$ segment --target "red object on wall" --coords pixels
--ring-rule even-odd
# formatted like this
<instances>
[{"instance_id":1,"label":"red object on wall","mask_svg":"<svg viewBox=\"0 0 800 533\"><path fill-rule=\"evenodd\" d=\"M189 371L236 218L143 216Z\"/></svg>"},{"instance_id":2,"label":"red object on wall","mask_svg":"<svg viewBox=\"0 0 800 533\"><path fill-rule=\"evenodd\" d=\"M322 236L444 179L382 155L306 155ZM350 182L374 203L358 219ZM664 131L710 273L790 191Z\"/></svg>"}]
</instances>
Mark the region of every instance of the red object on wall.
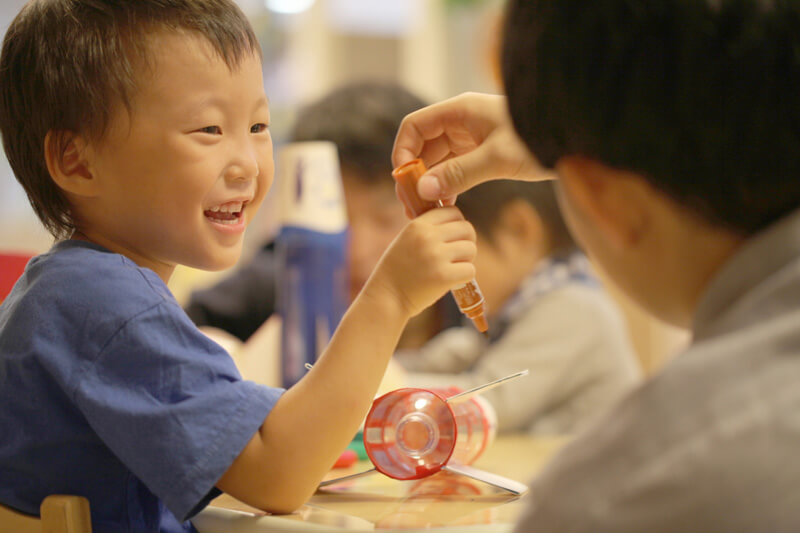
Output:
<instances>
[{"instance_id":1,"label":"red object on wall","mask_svg":"<svg viewBox=\"0 0 800 533\"><path fill-rule=\"evenodd\" d=\"M17 253L0 253L0 302L4 299L11 290L13 286L22 274L29 260L33 257L31 254Z\"/></svg>"}]
</instances>

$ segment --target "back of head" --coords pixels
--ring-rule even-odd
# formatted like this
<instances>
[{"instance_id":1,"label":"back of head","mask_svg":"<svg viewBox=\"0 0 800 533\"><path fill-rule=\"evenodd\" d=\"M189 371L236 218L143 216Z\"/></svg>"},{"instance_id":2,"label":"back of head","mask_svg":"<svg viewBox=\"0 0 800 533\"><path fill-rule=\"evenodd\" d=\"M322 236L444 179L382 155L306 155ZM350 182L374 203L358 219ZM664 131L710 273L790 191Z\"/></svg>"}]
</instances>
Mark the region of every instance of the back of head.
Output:
<instances>
[{"instance_id":1,"label":"back of head","mask_svg":"<svg viewBox=\"0 0 800 533\"><path fill-rule=\"evenodd\" d=\"M743 235L752 234L800 206L800 3L794 0L669 0L632 2L627 0L511 0L507 14L503 60L504 80L511 114L518 133L542 164L551 167L564 155L582 155L639 175L705 221Z\"/></svg>"},{"instance_id":2,"label":"back of head","mask_svg":"<svg viewBox=\"0 0 800 533\"><path fill-rule=\"evenodd\" d=\"M297 116L290 138L293 142L325 140L337 144L342 165L367 184L393 184L391 178L391 154L396 133L404 116L424 106L426 102L397 84L374 82L360 82L341 87L302 109Z\"/></svg>"},{"instance_id":3,"label":"back of head","mask_svg":"<svg viewBox=\"0 0 800 533\"><path fill-rule=\"evenodd\" d=\"M60 132L72 132L100 141L108 128L112 110L123 104L129 112L143 75L152 65L149 46L152 35L161 31L185 31L205 38L232 69L248 54L261 54L258 42L246 18L232 0L32 0L20 12L7 30L0 59L0 130L6 155L17 178L24 188L37 215L51 233L57 237L68 236L74 227L66 197L50 178L44 156L45 138L50 131L55 135L54 150L63 150Z\"/></svg>"},{"instance_id":4,"label":"back of head","mask_svg":"<svg viewBox=\"0 0 800 533\"><path fill-rule=\"evenodd\" d=\"M564 221L557 200L554 181L527 182L507 180L495 180L480 184L458 196L456 204L470 223L475 227L476 232L489 242L493 242L493 231L499 222L503 209L513 201L525 201L533 207L545 228L549 242L549 254L567 253L574 250L577 246Z\"/></svg>"}]
</instances>

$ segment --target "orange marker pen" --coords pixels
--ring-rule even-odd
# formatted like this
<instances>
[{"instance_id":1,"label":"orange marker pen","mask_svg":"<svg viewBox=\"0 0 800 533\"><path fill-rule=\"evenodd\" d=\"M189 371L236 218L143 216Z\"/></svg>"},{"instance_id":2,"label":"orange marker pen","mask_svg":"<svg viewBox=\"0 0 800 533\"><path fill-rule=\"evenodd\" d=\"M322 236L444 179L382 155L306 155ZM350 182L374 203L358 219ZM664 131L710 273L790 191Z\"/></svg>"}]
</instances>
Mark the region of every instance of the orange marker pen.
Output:
<instances>
[{"instance_id":1,"label":"orange marker pen","mask_svg":"<svg viewBox=\"0 0 800 533\"><path fill-rule=\"evenodd\" d=\"M393 170L392 175L399 186L398 191L401 200L415 217L433 208L442 206L442 202L433 202L424 200L417 194L417 182L427 169L421 159L415 159ZM485 317L484 298L475 280L474 279L464 285L456 288L451 291L462 313L469 317L480 332L486 333L488 329L488 324Z\"/></svg>"}]
</instances>

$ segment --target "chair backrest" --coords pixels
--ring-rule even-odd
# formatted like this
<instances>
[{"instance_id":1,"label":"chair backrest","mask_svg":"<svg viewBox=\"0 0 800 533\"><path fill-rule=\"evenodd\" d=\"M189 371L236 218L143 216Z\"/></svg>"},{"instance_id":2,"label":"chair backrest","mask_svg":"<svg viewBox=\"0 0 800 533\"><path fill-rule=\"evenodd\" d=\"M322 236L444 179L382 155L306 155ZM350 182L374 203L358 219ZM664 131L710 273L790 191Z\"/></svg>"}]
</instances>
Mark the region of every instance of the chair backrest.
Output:
<instances>
[{"instance_id":1,"label":"chair backrest","mask_svg":"<svg viewBox=\"0 0 800 533\"><path fill-rule=\"evenodd\" d=\"M0 504L0 533L92 533L89 503L87 499L79 496L51 495L44 499L40 507L41 518L34 517L24 514Z\"/></svg>"},{"instance_id":2,"label":"chair backrest","mask_svg":"<svg viewBox=\"0 0 800 533\"><path fill-rule=\"evenodd\" d=\"M18 253L6 253L0 252L0 302L7 296L13 286L22 274L27 263L32 258L32 254Z\"/></svg>"}]
</instances>

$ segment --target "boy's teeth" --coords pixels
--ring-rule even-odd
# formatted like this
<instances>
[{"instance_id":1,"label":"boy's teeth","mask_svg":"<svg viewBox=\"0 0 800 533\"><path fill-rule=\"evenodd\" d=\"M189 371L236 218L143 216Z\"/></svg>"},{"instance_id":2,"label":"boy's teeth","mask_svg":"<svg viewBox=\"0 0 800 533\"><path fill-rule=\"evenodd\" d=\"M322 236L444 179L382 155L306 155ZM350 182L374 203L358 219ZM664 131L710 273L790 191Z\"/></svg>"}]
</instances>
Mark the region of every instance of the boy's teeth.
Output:
<instances>
[{"instance_id":1,"label":"boy's teeth","mask_svg":"<svg viewBox=\"0 0 800 533\"><path fill-rule=\"evenodd\" d=\"M242 207L242 202L233 202L235 203L222 204L224 205L212 207L211 211L215 212L219 211L227 213L237 213L241 211Z\"/></svg>"}]
</instances>

